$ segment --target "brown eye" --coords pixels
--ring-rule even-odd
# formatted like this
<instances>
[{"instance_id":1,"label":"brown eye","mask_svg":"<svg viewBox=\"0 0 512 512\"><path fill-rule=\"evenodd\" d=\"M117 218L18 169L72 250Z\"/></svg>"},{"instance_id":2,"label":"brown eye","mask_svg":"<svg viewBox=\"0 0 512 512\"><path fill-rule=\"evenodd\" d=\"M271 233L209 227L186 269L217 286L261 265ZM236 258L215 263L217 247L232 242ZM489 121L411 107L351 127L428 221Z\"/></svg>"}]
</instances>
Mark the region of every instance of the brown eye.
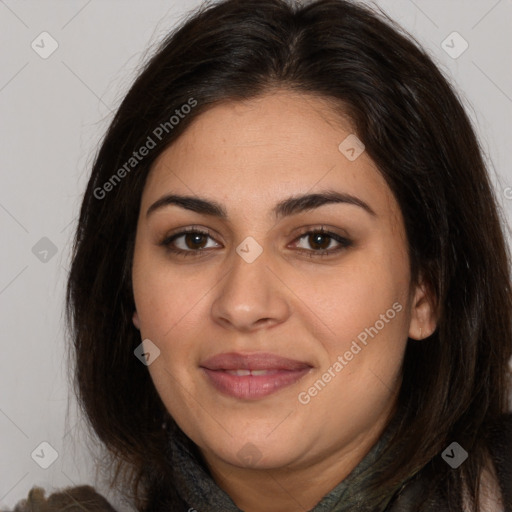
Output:
<instances>
[{"instance_id":1,"label":"brown eye","mask_svg":"<svg viewBox=\"0 0 512 512\"><path fill-rule=\"evenodd\" d=\"M313 249L320 249L324 250L328 248L332 240L331 236L320 233L316 233L308 235L308 241Z\"/></svg>"},{"instance_id":2,"label":"brown eye","mask_svg":"<svg viewBox=\"0 0 512 512\"><path fill-rule=\"evenodd\" d=\"M169 236L159 243L171 253L183 256L200 256L206 254L212 246L207 247L208 239L214 240L212 236L207 232L194 228L190 228ZM325 230L322 228L305 232L295 240L305 240L309 248L299 248L299 252L304 252L312 257L319 256L319 257L331 255L341 251L352 245L352 241L335 233Z\"/></svg>"},{"instance_id":3,"label":"brown eye","mask_svg":"<svg viewBox=\"0 0 512 512\"><path fill-rule=\"evenodd\" d=\"M191 255L197 255L202 252L207 252L205 251L211 247L206 247L209 238L214 240L208 232L201 231L196 228L191 228L166 237L159 245L166 247L166 250L172 253L186 256Z\"/></svg>"},{"instance_id":4,"label":"brown eye","mask_svg":"<svg viewBox=\"0 0 512 512\"><path fill-rule=\"evenodd\" d=\"M301 252L305 252L310 253L310 256L323 256L336 253L346 248L350 247L353 243L352 241L333 232L326 231L323 229L311 230L303 233L297 240L305 239L307 245L313 249L301 248ZM332 248L332 244L334 241L335 248Z\"/></svg>"},{"instance_id":5,"label":"brown eye","mask_svg":"<svg viewBox=\"0 0 512 512\"><path fill-rule=\"evenodd\" d=\"M207 235L201 233L188 233L182 236L184 240L187 247L192 250L205 248L204 247L206 240Z\"/></svg>"}]
</instances>

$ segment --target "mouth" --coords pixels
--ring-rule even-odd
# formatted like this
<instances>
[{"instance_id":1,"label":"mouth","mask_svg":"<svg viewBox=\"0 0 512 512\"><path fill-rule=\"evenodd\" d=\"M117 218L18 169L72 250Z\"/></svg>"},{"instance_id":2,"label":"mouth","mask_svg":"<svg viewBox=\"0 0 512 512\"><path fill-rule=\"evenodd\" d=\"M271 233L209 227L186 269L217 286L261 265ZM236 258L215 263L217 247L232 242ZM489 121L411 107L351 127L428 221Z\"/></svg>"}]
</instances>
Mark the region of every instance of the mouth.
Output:
<instances>
[{"instance_id":1,"label":"mouth","mask_svg":"<svg viewBox=\"0 0 512 512\"><path fill-rule=\"evenodd\" d=\"M313 367L308 363L281 357L273 354L264 353L248 354L226 353L212 357L200 364L200 368L207 377L208 383L219 392L225 395L239 399L254 400L260 399L275 393L295 383L308 373Z\"/></svg>"}]
</instances>

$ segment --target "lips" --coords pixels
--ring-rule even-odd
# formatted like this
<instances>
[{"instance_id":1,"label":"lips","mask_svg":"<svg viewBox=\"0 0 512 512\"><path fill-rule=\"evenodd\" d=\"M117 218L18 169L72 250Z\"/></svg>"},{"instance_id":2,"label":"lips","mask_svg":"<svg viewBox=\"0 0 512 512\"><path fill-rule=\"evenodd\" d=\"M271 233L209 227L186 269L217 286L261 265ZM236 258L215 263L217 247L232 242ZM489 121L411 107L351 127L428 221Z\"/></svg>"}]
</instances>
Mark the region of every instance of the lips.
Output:
<instances>
[{"instance_id":1,"label":"lips","mask_svg":"<svg viewBox=\"0 0 512 512\"><path fill-rule=\"evenodd\" d=\"M225 370L229 371L240 370L290 370L300 370L312 367L308 363L290 359L267 353L244 354L234 353L224 353L212 357L203 362L200 366L212 370Z\"/></svg>"},{"instance_id":2,"label":"lips","mask_svg":"<svg viewBox=\"0 0 512 512\"><path fill-rule=\"evenodd\" d=\"M265 353L248 354L226 353L217 355L206 360L200 366L207 378L208 383L212 385L216 390L225 395L239 399L254 400L263 398L295 383L310 371L312 366L308 363L281 357L273 354Z\"/></svg>"}]
</instances>

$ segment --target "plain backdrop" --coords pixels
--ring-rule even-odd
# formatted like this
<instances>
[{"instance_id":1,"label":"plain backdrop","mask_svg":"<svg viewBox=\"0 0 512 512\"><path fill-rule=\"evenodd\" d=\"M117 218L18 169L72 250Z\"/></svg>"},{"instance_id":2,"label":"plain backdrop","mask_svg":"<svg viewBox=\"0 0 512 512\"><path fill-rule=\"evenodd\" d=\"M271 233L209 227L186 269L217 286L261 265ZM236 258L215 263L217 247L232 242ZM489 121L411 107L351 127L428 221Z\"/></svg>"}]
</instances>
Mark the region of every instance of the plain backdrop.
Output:
<instances>
[{"instance_id":1,"label":"plain backdrop","mask_svg":"<svg viewBox=\"0 0 512 512\"><path fill-rule=\"evenodd\" d=\"M196 0L79 0L58 1L0 0L0 220L1 236L0 298L2 349L0 361L0 508L13 507L36 484L50 492L69 485L93 484L122 510L128 510L101 480L95 481L94 467L69 383L64 325L64 294L71 242L82 195L99 142L124 94L151 50L188 13L201 3ZM456 87L477 130L506 221L510 223L512 207L512 162L507 150L512 147L510 120L512 112L512 0L379 0L375 2L414 35Z\"/></svg>"}]
</instances>

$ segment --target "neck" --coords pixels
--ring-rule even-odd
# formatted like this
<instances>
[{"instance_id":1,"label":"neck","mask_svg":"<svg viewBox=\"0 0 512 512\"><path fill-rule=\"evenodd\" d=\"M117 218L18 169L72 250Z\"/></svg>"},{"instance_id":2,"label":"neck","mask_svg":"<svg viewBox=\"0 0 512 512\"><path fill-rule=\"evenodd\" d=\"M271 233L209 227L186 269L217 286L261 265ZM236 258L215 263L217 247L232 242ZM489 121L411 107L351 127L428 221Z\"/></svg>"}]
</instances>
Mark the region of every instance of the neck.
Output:
<instances>
[{"instance_id":1,"label":"neck","mask_svg":"<svg viewBox=\"0 0 512 512\"><path fill-rule=\"evenodd\" d=\"M378 424L374 425L367 431L360 433L349 442L339 447L331 447L327 453L317 453L313 459L308 454L284 467L272 468L241 468L233 465L218 457L212 451L202 450L203 457L216 484L229 495L238 508L246 512L302 512L313 509L322 499L350 474L363 459L382 435L386 422L382 421Z\"/></svg>"}]
</instances>

